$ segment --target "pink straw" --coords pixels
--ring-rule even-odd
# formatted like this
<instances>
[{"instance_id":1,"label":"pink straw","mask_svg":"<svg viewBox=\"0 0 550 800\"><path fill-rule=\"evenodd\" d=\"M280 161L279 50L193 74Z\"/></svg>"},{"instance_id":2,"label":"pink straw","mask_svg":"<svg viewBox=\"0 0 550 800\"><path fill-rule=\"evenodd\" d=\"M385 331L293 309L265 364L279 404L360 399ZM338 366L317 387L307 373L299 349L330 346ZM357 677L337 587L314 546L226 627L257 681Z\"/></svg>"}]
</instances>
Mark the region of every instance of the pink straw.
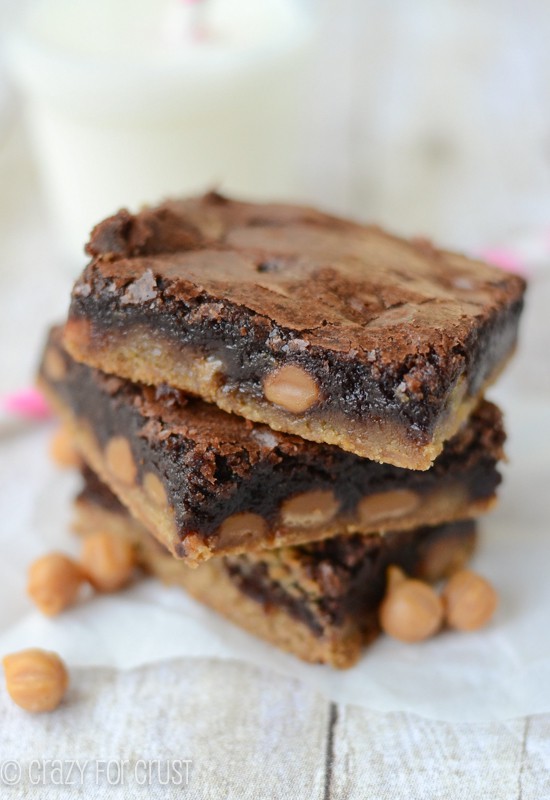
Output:
<instances>
[{"instance_id":1,"label":"pink straw","mask_svg":"<svg viewBox=\"0 0 550 800\"><path fill-rule=\"evenodd\" d=\"M52 416L52 412L43 395L37 390L33 388L28 388L0 397L0 409L6 414L22 420L37 421L46 420Z\"/></svg>"},{"instance_id":2,"label":"pink straw","mask_svg":"<svg viewBox=\"0 0 550 800\"><path fill-rule=\"evenodd\" d=\"M190 24L191 30L191 35L194 40L198 41L206 39L208 35L207 28L205 22L205 12L206 0L183 0L184 5L192 9Z\"/></svg>"},{"instance_id":3,"label":"pink straw","mask_svg":"<svg viewBox=\"0 0 550 800\"><path fill-rule=\"evenodd\" d=\"M206 0L175 0L166 7L162 20L163 36L172 47L178 48L185 42L191 41L197 43L209 38L209 32L207 27L205 10L208 4Z\"/></svg>"},{"instance_id":4,"label":"pink straw","mask_svg":"<svg viewBox=\"0 0 550 800\"><path fill-rule=\"evenodd\" d=\"M484 260L506 271L525 275L527 270L525 265L517 253L507 248L488 248L480 252L480 257Z\"/></svg>"}]
</instances>

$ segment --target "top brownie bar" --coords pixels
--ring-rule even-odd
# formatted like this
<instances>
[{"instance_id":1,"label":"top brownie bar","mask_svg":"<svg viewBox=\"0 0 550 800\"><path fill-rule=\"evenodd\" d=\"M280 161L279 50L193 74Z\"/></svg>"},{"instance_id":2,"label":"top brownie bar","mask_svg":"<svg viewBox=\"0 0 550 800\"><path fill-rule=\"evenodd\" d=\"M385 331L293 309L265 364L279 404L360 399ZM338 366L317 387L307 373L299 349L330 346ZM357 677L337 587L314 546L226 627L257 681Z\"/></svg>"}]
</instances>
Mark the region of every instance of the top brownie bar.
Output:
<instances>
[{"instance_id":1,"label":"top brownie bar","mask_svg":"<svg viewBox=\"0 0 550 800\"><path fill-rule=\"evenodd\" d=\"M364 226L299 206L243 204L212 193L194 199L168 202L133 215L124 210L96 226L86 249L93 258L74 287L64 343L74 358L120 376L152 385L167 384L200 396L223 409L310 440L334 444L357 455L411 469L427 469L476 404L486 385L494 379L514 349L525 286L521 278L461 255L443 251L422 240L403 240L372 226Z\"/></svg>"}]
</instances>

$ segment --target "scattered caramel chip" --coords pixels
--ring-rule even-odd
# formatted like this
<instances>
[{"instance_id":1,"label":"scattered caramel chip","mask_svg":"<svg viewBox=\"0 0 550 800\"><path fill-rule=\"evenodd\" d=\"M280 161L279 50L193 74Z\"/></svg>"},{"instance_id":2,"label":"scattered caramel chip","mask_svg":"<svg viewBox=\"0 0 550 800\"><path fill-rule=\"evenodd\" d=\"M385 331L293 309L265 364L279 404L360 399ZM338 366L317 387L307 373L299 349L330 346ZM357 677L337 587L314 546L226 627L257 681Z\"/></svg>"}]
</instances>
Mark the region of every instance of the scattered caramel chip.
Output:
<instances>
[{"instance_id":1,"label":"scattered caramel chip","mask_svg":"<svg viewBox=\"0 0 550 800\"><path fill-rule=\"evenodd\" d=\"M54 552L43 556L32 563L28 572L27 592L41 612L48 616L54 616L75 602L85 579L82 569L74 560L63 554Z\"/></svg>"},{"instance_id":2,"label":"scattered caramel chip","mask_svg":"<svg viewBox=\"0 0 550 800\"><path fill-rule=\"evenodd\" d=\"M50 711L54 710L60 703L66 691L69 681L67 670L62 660L56 653L35 648L25 650L5 656L3 660L3 664L7 691L14 702L24 710L35 713Z\"/></svg>"},{"instance_id":3,"label":"scattered caramel chip","mask_svg":"<svg viewBox=\"0 0 550 800\"><path fill-rule=\"evenodd\" d=\"M498 596L493 586L485 578L470 570L465 569L455 573L450 579L443 590L442 596L447 624L451 627L463 631L474 631L484 626L492 617L498 604Z\"/></svg>"},{"instance_id":4,"label":"scattered caramel chip","mask_svg":"<svg viewBox=\"0 0 550 800\"><path fill-rule=\"evenodd\" d=\"M385 633L403 642L412 643L423 641L436 633L441 627L443 620L443 604L440 598L433 588L419 580L407 578L403 579L402 575L396 573L388 584L388 591L380 607L379 615L380 625Z\"/></svg>"}]
</instances>

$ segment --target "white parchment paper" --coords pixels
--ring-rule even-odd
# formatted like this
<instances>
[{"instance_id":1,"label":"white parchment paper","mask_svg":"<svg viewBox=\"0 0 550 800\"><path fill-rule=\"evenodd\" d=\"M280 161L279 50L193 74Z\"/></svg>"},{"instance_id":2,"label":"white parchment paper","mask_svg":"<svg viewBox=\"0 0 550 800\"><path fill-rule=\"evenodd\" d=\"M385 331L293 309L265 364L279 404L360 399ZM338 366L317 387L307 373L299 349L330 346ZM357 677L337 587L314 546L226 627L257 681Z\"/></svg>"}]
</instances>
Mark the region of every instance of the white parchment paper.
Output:
<instances>
[{"instance_id":1,"label":"white parchment paper","mask_svg":"<svg viewBox=\"0 0 550 800\"><path fill-rule=\"evenodd\" d=\"M4 439L1 444L0 481L1 526L0 531L0 653L29 645L57 649L71 665L129 668L178 656L207 656L248 661L303 680L332 699L382 711L411 711L437 719L483 721L550 711L550 532L548 523L550 507L550 406L545 400L519 399L505 392L503 398L510 435L508 464L498 509L483 520L481 544L473 565L497 585L502 601L493 623L486 630L471 634L445 633L421 645L405 645L383 637L368 650L357 667L345 672L305 664L253 638L193 601L177 588L166 589L149 578L116 595L92 598L51 621L34 611L25 596L25 568L34 557L55 547L68 552L78 547L69 532L70 504L79 482L75 475L58 471L47 459L46 444L52 428L36 430Z\"/></svg>"}]
</instances>

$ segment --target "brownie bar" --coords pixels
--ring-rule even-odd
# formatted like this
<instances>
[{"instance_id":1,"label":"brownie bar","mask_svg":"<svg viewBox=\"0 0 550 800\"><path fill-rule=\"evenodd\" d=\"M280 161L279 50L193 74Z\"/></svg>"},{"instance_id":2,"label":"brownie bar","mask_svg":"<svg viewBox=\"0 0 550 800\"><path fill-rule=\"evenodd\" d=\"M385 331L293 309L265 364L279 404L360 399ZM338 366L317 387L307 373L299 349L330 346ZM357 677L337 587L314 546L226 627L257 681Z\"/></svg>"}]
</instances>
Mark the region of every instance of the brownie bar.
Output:
<instances>
[{"instance_id":1,"label":"brownie bar","mask_svg":"<svg viewBox=\"0 0 550 800\"><path fill-rule=\"evenodd\" d=\"M411 469L427 469L473 408L485 387L497 376L514 349L524 290L523 279L458 254L443 252L425 241L398 239L375 227L363 226L302 207L238 203L212 193L198 199L168 202L135 215L122 211L95 227L86 250L93 258L74 287L65 342L74 358L113 374L152 385L169 384L215 403L222 409L314 441L333 444L361 456Z\"/></svg>"},{"instance_id":2,"label":"brownie bar","mask_svg":"<svg viewBox=\"0 0 550 800\"><path fill-rule=\"evenodd\" d=\"M362 647L372 641L379 633L377 609L384 593L387 567L392 564L399 565L409 573L430 581L436 581L463 567L472 554L475 544L475 522L466 521L413 531L369 536L357 534L301 546L250 554L212 559L195 570L186 569L137 522L127 512L105 485L88 470L84 489L76 501L75 530L84 535L100 530L128 538L135 543L139 564L168 584L180 585L198 600L217 611L239 626L307 661L325 663L340 668L350 667L358 660Z\"/></svg>"},{"instance_id":3,"label":"brownie bar","mask_svg":"<svg viewBox=\"0 0 550 800\"><path fill-rule=\"evenodd\" d=\"M504 436L500 411L485 401L445 449L430 471L412 471L363 459L333 446L314 443L227 414L216 407L166 387L146 387L109 375L74 361L62 347L59 328L51 334L42 363L40 385L71 427L83 457L138 519L175 555L194 565L215 555L243 552L327 538L334 535L408 529L475 516L491 507L500 477L496 466L502 455Z\"/></svg>"}]
</instances>

